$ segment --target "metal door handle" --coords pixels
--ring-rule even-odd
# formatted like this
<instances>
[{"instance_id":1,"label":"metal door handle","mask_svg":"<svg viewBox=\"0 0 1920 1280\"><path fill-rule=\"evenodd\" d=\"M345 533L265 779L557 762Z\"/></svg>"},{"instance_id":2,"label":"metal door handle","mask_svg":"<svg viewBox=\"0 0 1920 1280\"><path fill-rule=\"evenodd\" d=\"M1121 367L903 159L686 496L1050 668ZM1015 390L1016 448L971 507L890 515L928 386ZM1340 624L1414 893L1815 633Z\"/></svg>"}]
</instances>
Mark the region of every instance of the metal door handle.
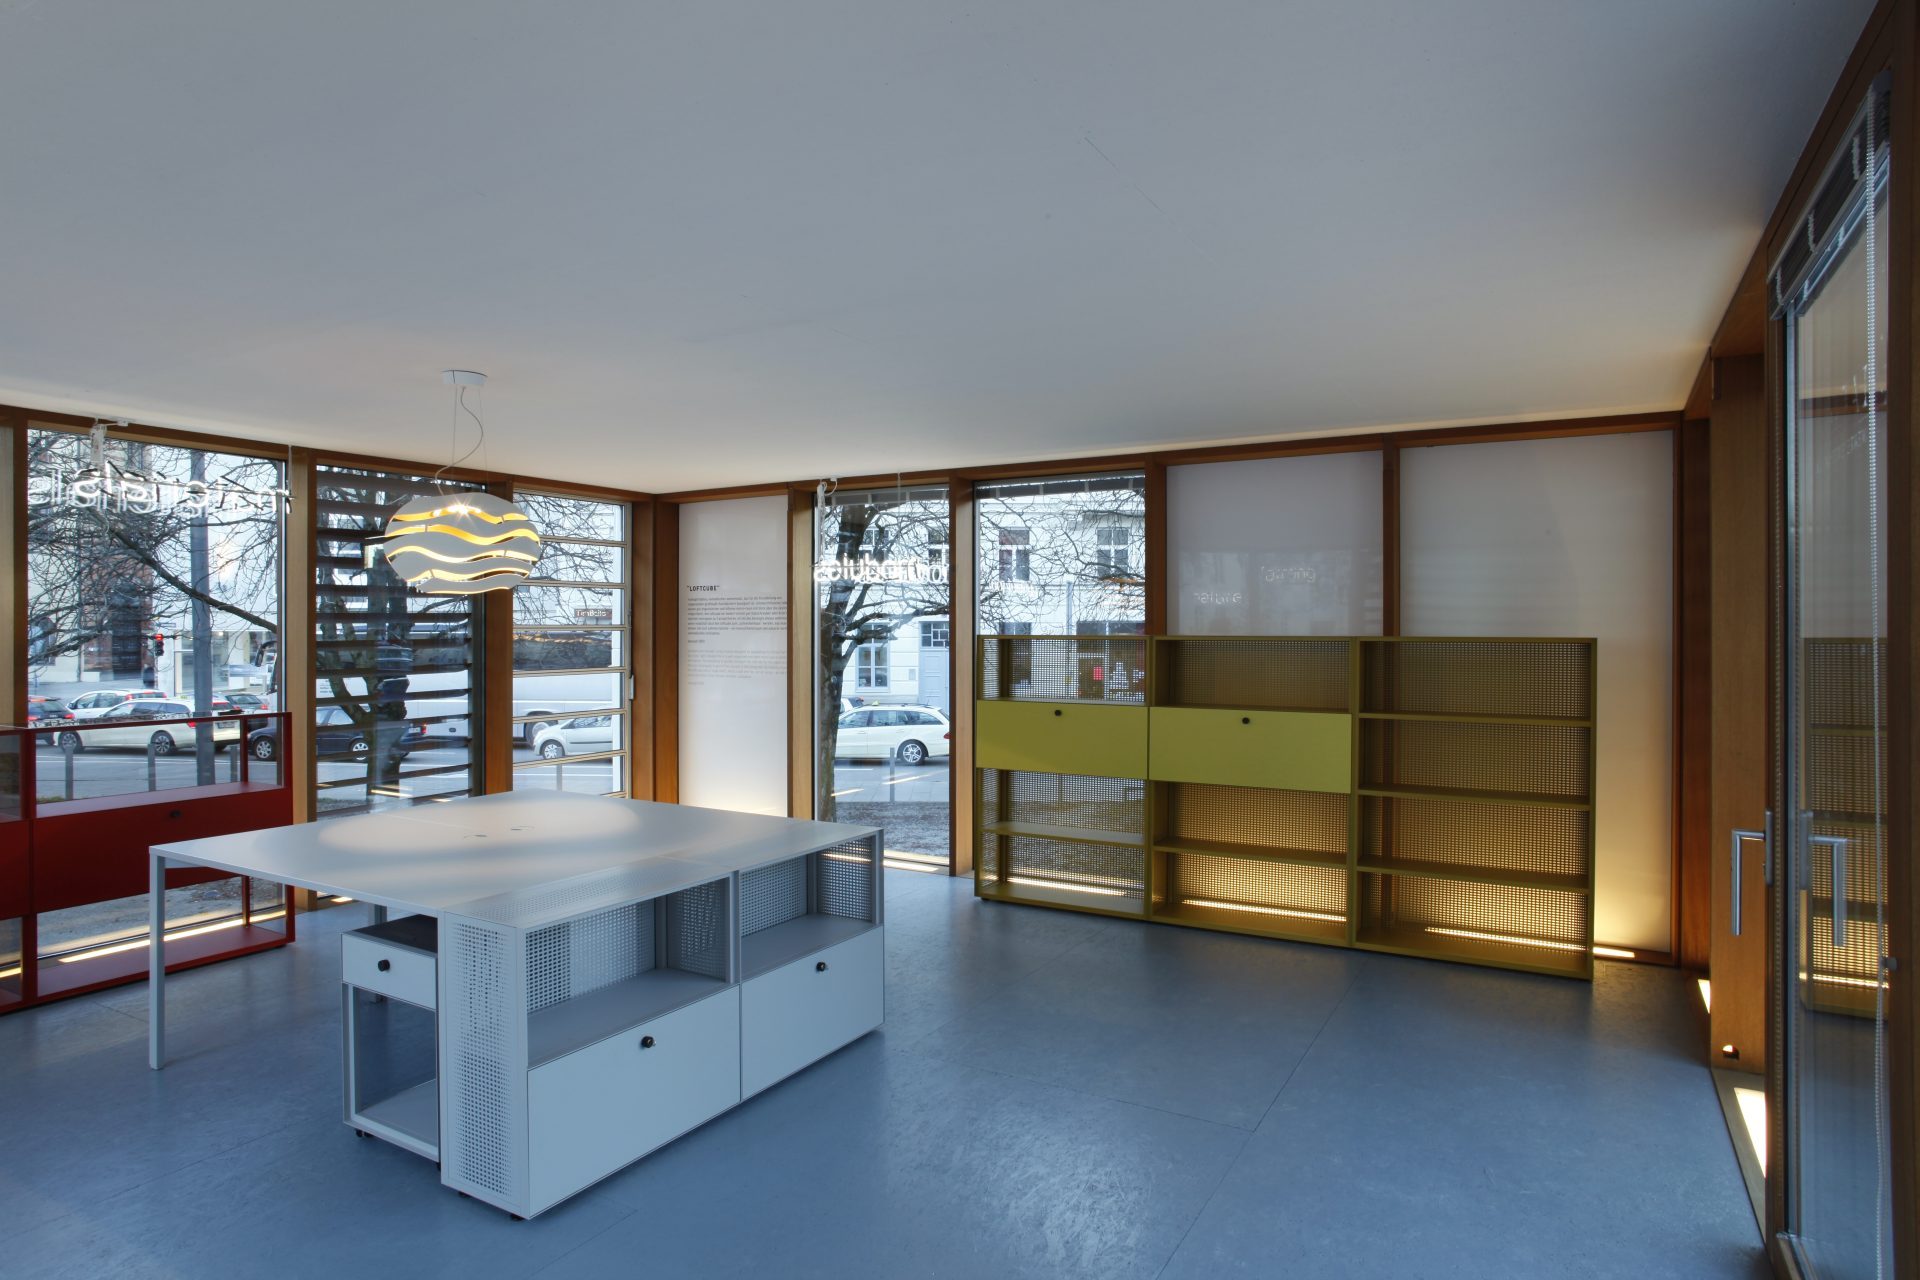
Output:
<instances>
[{"instance_id":1,"label":"metal door handle","mask_svg":"<svg viewBox=\"0 0 1920 1280\"><path fill-rule=\"evenodd\" d=\"M1848 838L1829 835L1813 835L1808 838L1809 845L1828 847L1831 855L1831 923L1833 944L1836 949L1845 948L1847 927L1846 914L1847 893L1846 880Z\"/></svg>"},{"instance_id":2,"label":"metal door handle","mask_svg":"<svg viewBox=\"0 0 1920 1280\"><path fill-rule=\"evenodd\" d=\"M1730 848L1731 869L1730 882L1730 936L1739 937L1742 932L1742 845L1747 840L1769 842L1768 832L1761 830L1736 828L1731 831Z\"/></svg>"}]
</instances>

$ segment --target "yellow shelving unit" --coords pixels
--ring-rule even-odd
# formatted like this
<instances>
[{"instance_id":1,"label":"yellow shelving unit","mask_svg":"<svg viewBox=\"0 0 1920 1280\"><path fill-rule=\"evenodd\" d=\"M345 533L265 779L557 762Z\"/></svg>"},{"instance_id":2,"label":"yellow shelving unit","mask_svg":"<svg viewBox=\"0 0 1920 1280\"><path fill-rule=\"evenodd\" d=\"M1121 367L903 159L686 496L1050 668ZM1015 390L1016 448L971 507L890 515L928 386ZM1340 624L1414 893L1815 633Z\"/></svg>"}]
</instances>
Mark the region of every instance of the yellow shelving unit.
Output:
<instances>
[{"instance_id":1,"label":"yellow shelving unit","mask_svg":"<svg viewBox=\"0 0 1920 1280\"><path fill-rule=\"evenodd\" d=\"M975 890L984 898L1143 918L1166 923L1588 977L1592 970L1594 643L1588 640L1236 637L992 636L980 640L975 791L980 837Z\"/></svg>"}]
</instances>

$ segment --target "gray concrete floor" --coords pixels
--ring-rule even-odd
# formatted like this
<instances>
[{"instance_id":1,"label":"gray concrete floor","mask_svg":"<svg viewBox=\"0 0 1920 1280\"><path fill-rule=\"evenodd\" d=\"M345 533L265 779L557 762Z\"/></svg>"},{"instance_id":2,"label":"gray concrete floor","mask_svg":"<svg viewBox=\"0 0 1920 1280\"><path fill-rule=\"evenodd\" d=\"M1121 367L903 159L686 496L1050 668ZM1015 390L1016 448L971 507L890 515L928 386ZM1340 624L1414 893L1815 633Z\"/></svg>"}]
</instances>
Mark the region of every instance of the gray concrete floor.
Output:
<instances>
[{"instance_id":1,"label":"gray concrete floor","mask_svg":"<svg viewBox=\"0 0 1920 1280\"><path fill-rule=\"evenodd\" d=\"M1764 1277L1758 1237L1706 1066L1692 980L1662 969L1606 964L1594 985L974 901L965 881L889 872L889 1016L886 1027L542 1217L524 1224L439 1188L431 1165L384 1143L356 1140L340 1122L338 932L365 922L357 906L303 918L295 947L183 974L169 984L173 1065L155 1074L144 1067L144 988L135 986L0 1019L0 1274L9 1277L446 1276L859 1277Z\"/></svg>"}]
</instances>

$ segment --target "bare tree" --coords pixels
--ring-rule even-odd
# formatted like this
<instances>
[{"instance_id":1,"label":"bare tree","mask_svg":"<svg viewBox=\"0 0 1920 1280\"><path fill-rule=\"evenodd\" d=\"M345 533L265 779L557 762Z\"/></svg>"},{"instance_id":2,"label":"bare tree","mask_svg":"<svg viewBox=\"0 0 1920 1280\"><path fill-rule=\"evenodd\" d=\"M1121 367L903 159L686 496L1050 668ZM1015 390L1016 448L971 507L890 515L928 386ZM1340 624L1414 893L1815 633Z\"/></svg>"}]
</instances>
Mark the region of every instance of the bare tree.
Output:
<instances>
[{"instance_id":1,"label":"bare tree","mask_svg":"<svg viewBox=\"0 0 1920 1280\"><path fill-rule=\"evenodd\" d=\"M143 641L149 629L178 630L196 600L208 606L212 628L255 630L277 638L282 507L273 498L204 504L108 501L86 506L61 499L60 486L92 465L91 443L86 437L37 429L27 434L30 493L27 534L29 663L37 670L100 641ZM129 474L182 484L190 481L192 450L112 440L109 461ZM283 484L280 463L237 455L210 455L210 482L269 494ZM213 564L204 586L196 586L190 560L190 532L204 522ZM120 675L130 659L110 654L108 661Z\"/></svg>"}]
</instances>

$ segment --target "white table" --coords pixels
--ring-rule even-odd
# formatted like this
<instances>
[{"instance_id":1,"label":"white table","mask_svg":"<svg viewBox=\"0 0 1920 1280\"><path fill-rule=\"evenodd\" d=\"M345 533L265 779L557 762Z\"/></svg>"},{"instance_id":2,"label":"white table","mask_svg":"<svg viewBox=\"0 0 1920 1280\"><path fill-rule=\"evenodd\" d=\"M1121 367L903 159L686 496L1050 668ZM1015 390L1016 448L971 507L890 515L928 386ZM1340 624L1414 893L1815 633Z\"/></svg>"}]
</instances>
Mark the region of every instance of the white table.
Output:
<instances>
[{"instance_id":1,"label":"white table","mask_svg":"<svg viewBox=\"0 0 1920 1280\"><path fill-rule=\"evenodd\" d=\"M629 868L651 880L696 882L718 862L747 866L803 855L831 842L874 837L876 829L665 804L533 791L461 799L387 812L153 846L150 851L149 1060L153 1070L165 1065L165 871L169 865L205 867L361 901L393 912L431 916L496 914L518 896L548 893L568 882Z\"/></svg>"}]
</instances>

